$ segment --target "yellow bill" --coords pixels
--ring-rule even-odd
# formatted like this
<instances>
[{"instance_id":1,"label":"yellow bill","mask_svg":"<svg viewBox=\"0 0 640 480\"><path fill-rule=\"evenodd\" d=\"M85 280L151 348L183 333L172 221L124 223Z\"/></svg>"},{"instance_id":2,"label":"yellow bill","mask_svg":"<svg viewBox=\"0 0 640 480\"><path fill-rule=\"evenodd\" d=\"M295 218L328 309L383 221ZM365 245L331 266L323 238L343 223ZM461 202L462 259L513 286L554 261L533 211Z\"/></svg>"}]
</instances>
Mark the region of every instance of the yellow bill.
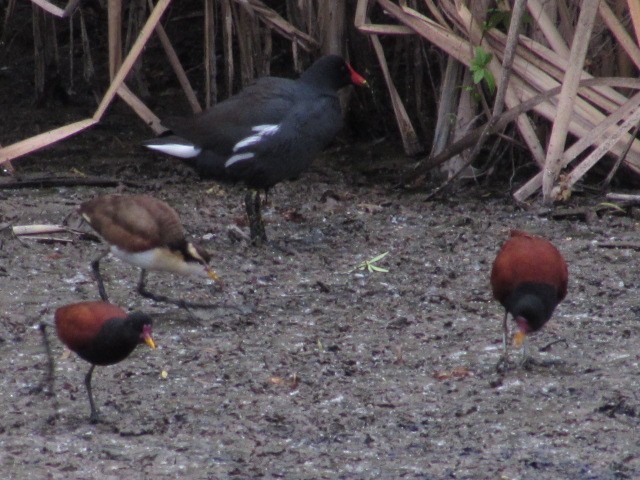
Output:
<instances>
[{"instance_id":1,"label":"yellow bill","mask_svg":"<svg viewBox=\"0 0 640 480\"><path fill-rule=\"evenodd\" d=\"M516 348L520 348L524 342L527 334L521 331L519 331L514 334L513 341L514 345Z\"/></svg>"},{"instance_id":2,"label":"yellow bill","mask_svg":"<svg viewBox=\"0 0 640 480\"><path fill-rule=\"evenodd\" d=\"M150 334L146 333L143 337L145 343L152 349L156 349L156 345L153 339Z\"/></svg>"},{"instance_id":3,"label":"yellow bill","mask_svg":"<svg viewBox=\"0 0 640 480\"><path fill-rule=\"evenodd\" d=\"M218 281L220 280L220 278L214 270L209 268L208 270L207 268L207 274L211 280Z\"/></svg>"}]
</instances>

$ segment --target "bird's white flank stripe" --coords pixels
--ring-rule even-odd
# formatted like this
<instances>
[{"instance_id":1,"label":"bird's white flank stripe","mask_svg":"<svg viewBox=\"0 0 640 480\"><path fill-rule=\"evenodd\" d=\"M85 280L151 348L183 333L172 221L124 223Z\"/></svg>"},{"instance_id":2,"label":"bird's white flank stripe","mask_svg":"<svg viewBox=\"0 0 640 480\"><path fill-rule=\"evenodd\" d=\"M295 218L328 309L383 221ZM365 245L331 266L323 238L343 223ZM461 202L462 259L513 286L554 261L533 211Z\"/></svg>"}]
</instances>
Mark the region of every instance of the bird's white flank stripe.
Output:
<instances>
[{"instance_id":1,"label":"bird's white flank stripe","mask_svg":"<svg viewBox=\"0 0 640 480\"><path fill-rule=\"evenodd\" d=\"M149 144L145 145L147 148L165 153L176 157L183 158L191 158L195 157L201 153L202 149L194 145L184 144Z\"/></svg>"},{"instance_id":2,"label":"bird's white flank stripe","mask_svg":"<svg viewBox=\"0 0 640 480\"><path fill-rule=\"evenodd\" d=\"M263 125L252 126L252 131L257 133L244 138L237 143L233 148L233 152L235 152L242 148L252 145L262 140L266 136L272 135L278 132L280 126L277 124L267 124Z\"/></svg>"},{"instance_id":3,"label":"bird's white flank stripe","mask_svg":"<svg viewBox=\"0 0 640 480\"><path fill-rule=\"evenodd\" d=\"M230 157L225 163L225 168L227 168L232 165L238 162L252 158L255 156L254 153L250 152L246 152L242 153L236 154Z\"/></svg>"}]
</instances>

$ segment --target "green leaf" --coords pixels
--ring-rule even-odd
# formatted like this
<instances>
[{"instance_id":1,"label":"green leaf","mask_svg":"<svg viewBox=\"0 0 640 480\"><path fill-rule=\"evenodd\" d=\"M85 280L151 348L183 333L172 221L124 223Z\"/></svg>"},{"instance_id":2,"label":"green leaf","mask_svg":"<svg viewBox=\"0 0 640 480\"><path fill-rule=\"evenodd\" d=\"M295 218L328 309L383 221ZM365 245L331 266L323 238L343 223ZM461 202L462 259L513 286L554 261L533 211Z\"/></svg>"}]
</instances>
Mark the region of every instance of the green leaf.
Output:
<instances>
[{"instance_id":1,"label":"green leaf","mask_svg":"<svg viewBox=\"0 0 640 480\"><path fill-rule=\"evenodd\" d=\"M495 93L496 87L495 79L491 71L487 69L485 72L484 79L486 83L490 93L493 95Z\"/></svg>"},{"instance_id":2,"label":"green leaf","mask_svg":"<svg viewBox=\"0 0 640 480\"><path fill-rule=\"evenodd\" d=\"M510 23L511 15L510 11L493 8L488 11L487 20L483 24L482 30L486 32L491 29L500 27L502 29L506 32Z\"/></svg>"},{"instance_id":3,"label":"green leaf","mask_svg":"<svg viewBox=\"0 0 640 480\"><path fill-rule=\"evenodd\" d=\"M475 47L475 56L473 62L476 65L481 68L486 67L492 58L492 54L489 53L481 47Z\"/></svg>"},{"instance_id":4,"label":"green leaf","mask_svg":"<svg viewBox=\"0 0 640 480\"><path fill-rule=\"evenodd\" d=\"M375 263L378 262L387 256L389 253L388 251L371 258L373 259L366 260L362 262L349 272L350 273L356 270L366 270L371 273L378 272L386 273L390 270L380 267L376 266Z\"/></svg>"},{"instance_id":5,"label":"green leaf","mask_svg":"<svg viewBox=\"0 0 640 480\"><path fill-rule=\"evenodd\" d=\"M608 202L602 202L597 205L601 206L606 207L622 212L626 212L625 209L618 205L619 204Z\"/></svg>"},{"instance_id":6,"label":"green leaf","mask_svg":"<svg viewBox=\"0 0 640 480\"><path fill-rule=\"evenodd\" d=\"M470 68L473 78L473 82L477 85L484 81L486 82L488 90L492 95L495 91L496 87L495 79L488 67L493 55L485 50L481 47L476 47L474 51L474 57L471 63Z\"/></svg>"},{"instance_id":7,"label":"green leaf","mask_svg":"<svg viewBox=\"0 0 640 480\"><path fill-rule=\"evenodd\" d=\"M388 251L385 252L373 258L368 261L370 263L375 263L381 260L386 257L389 253Z\"/></svg>"},{"instance_id":8,"label":"green leaf","mask_svg":"<svg viewBox=\"0 0 640 480\"><path fill-rule=\"evenodd\" d=\"M369 266L369 270L372 271L380 272L384 273L388 273L389 271L388 269L380 267L373 265L370 264Z\"/></svg>"}]
</instances>

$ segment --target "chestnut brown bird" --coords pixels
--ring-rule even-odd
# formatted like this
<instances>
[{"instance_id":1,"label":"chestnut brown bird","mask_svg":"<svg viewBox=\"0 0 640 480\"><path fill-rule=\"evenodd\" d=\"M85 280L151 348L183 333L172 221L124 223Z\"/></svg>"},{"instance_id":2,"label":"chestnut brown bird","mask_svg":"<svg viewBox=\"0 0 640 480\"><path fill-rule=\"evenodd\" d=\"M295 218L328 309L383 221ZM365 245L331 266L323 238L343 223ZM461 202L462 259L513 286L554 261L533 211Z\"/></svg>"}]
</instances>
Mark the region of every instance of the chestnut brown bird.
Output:
<instances>
[{"instance_id":1,"label":"chestnut brown bird","mask_svg":"<svg viewBox=\"0 0 640 480\"><path fill-rule=\"evenodd\" d=\"M103 302L84 302L62 306L55 311L55 324L57 335L64 344L91 365L85 377L85 384L91 408L90 420L93 424L99 420L99 412L95 405L92 393L91 383L93 371L96 365L109 365L117 363L125 359L131 354L138 344L145 343L152 349L156 348L152 335L152 319L147 315L140 312L134 312L128 314L118 306ZM50 371L53 371L52 359L50 355Z\"/></svg>"},{"instance_id":2,"label":"chestnut brown bird","mask_svg":"<svg viewBox=\"0 0 640 480\"><path fill-rule=\"evenodd\" d=\"M547 239L517 230L512 230L509 238L499 251L493 265L491 275L491 284L494 297L506 308L503 323L503 338L506 358L508 329L507 319L510 312L518 328L514 336L515 346L521 346L526 336L541 329L551 317L555 307L566 297L568 281L568 270L566 262L558 250Z\"/></svg>"},{"instance_id":3,"label":"chestnut brown bird","mask_svg":"<svg viewBox=\"0 0 640 480\"><path fill-rule=\"evenodd\" d=\"M104 252L92 262L91 266L97 281L100 296L103 301L109 301L99 267L100 260L110 252L116 257L142 269L137 291L142 295L156 301L172 303L187 307L207 307L207 304L195 304L180 300L173 300L165 296L154 294L145 289L146 270L169 271L177 274L220 279L209 265L211 255L198 245L187 240L177 212L162 200L146 195L112 195L100 195L80 205L79 212L85 220L109 246L109 250Z\"/></svg>"}]
</instances>

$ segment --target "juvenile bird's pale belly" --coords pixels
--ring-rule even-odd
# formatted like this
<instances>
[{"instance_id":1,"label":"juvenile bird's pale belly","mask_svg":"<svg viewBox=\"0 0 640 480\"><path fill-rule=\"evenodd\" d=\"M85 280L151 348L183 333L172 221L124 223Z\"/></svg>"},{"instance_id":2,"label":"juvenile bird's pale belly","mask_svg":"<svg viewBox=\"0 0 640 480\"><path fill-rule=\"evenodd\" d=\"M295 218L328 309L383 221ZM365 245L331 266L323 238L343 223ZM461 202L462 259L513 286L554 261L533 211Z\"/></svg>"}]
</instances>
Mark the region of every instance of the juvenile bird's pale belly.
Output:
<instances>
[{"instance_id":1,"label":"juvenile bird's pale belly","mask_svg":"<svg viewBox=\"0 0 640 480\"><path fill-rule=\"evenodd\" d=\"M168 249L164 248L157 248L147 251L134 253L125 251L115 246L111 246L110 252L116 257L126 262L146 270L166 271L184 275L189 275L200 274L200 269L206 277L206 273L201 265L190 265L185 263L180 255L173 253Z\"/></svg>"}]
</instances>

